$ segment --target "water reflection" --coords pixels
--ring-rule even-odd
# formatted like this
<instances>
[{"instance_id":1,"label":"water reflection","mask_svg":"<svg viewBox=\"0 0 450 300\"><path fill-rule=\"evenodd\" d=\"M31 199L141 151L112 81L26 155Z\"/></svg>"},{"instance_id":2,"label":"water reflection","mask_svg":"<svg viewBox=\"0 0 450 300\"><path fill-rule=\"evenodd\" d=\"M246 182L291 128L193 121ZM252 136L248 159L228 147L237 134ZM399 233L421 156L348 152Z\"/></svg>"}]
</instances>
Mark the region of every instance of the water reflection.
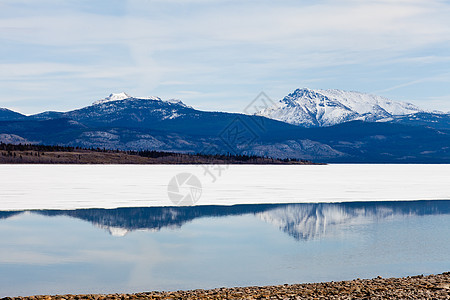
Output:
<instances>
[{"instance_id":1,"label":"water reflection","mask_svg":"<svg viewBox=\"0 0 450 300\"><path fill-rule=\"evenodd\" d=\"M298 204L288 205L255 214L262 219L278 227L291 236L299 240L307 240L337 233L339 229L348 226L358 226L366 224L390 220L407 216L416 216L446 214L450 214L450 201L421 201L409 202L388 202L378 203L374 202L364 203L320 204Z\"/></svg>"},{"instance_id":2,"label":"water reflection","mask_svg":"<svg viewBox=\"0 0 450 300\"><path fill-rule=\"evenodd\" d=\"M51 217L56 216L66 216L87 221L100 228L104 229L112 235L123 236L132 231L139 230L159 231L163 228L179 228L188 222L198 218L224 217L242 215L253 215L262 220L277 227L284 232L298 240L308 240L318 238L338 232L342 228L348 226L356 226L395 219L400 217L429 215L450 214L450 201L434 201L362 202L323 204L275 204L253 205L178 207L159 207L103 209L53 210L28 211L29 213L42 215ZM22 211L9 212L0 210L0 219L4 219L26 212Z\"/></svg>"},{"instance_id":3,"label":"water reflection","mask_svg":"<svg viewBox=\"0 0 450 300\"><path fill-rule=\"evenodd\" d=\"M23 213L22 211L0 211L0 219L4 219L9 218L16 215Z\"/></svg>"},{"instance_id":4,"label":"water reflection","mask_svg":"<svg viewBox=\"0 0 450 300\"><path fill-rule=\"evenodd\" d=\"M0 297L5 296L44 294L112 293L209 288L224 286L245 286L340 280L381 276L386 277L445 272L450 269L450 235L450 201L422 201L416 202L343 203L339 204L292 204L138 208L22 211L16 212L0 212Z\"/></svg>"}]
</instances>

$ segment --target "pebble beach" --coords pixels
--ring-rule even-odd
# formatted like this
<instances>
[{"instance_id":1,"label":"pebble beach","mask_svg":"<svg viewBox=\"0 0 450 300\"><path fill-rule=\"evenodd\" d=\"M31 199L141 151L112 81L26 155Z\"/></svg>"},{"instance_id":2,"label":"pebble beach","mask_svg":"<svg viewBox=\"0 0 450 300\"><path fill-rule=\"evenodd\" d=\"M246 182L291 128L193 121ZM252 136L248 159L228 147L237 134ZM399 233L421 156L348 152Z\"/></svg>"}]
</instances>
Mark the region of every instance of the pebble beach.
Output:
<instances>
[{"instance_id":1,"label":"pebble beach","mask_svg":"<svg viewBox=\"0 0 450 300\"><path fill-rule=\"evenodd\" d=\"M254 287L219 288L207 290L198 289L198 290L164 292L146 292L131 294L96 294L74 295L45 295L24 297L2 298L1 300L102 300L112 299L117 300L148 299L242 299L450 299L450 271L441 274L425 276L421 275L401 278L385 278L379 277L372 279L357 279L349 281L317 283Z\"/></svg>"}]
</instances>

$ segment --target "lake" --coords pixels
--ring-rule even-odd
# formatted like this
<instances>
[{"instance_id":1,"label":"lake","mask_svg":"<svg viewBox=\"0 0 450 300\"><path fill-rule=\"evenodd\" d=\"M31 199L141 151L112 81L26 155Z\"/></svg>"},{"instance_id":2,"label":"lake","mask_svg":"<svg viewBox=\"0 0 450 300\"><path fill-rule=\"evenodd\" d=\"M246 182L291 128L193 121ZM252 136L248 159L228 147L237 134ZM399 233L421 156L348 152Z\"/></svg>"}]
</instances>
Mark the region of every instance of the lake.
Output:
<instances>
[{"instance_id":1,"label":"lake","mask_svg":"<svg viewBox=\"0 0 450 300\"><path fill-rule=\"evenodd\" d=\"M43 294L139 292L154 290L169 290L327 281L358 278L385 277L437 273L450 271L450 201L367 202L324 204L282 204L218 206L167 207L68 210L0 211L0 296Z\"/></svg>"},{"instance_id":2,"label":"lake","mask_svg":"<svg viewBox=\"0 0 450 300\"><path fill-rule=\"evenodd\" d=\"M154 290L169 290L346 280L357 278L386 277L438 273L450 271L450 169L448 165L336 165L314 166L158 166L2 165L0 172L0 297L39 294L140 292Z\"/></svg>"}]
</instances>

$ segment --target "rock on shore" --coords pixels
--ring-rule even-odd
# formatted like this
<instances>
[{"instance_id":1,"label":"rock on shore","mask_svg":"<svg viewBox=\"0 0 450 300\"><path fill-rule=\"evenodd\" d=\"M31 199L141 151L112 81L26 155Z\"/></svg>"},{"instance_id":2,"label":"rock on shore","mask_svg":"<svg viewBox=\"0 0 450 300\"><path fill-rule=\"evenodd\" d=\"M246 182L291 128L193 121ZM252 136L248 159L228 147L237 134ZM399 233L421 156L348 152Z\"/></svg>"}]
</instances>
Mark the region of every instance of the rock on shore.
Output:
<instances>
[{"instance_id":1,"label":"rock on shore","mask_svg":"<svg viewBox=\"0 0 450 300\"><path fill-rule=\"evenodd\" d=\"M442 274L425 276L422 275L402 278L390 278L358 279L350 281L287 285L256 287L219 288L208 290L199 290L164 292L148 292L133 294L106 294L72 295L38 296L7 298L0 299L1 300L78 300L86 299L95 300L118 299L122 300L145 299L450 299L450 271Z\"/></svg>"}]
</instances>

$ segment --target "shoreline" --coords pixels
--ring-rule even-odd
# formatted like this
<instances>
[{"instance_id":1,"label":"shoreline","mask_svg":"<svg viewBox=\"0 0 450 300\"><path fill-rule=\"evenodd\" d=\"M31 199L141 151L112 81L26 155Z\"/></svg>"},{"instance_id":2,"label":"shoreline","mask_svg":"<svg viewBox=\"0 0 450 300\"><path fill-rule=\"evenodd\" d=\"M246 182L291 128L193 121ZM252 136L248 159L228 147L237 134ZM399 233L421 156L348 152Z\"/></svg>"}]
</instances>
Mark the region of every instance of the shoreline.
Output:
<instances>
[{"instance_id":1,"label":"shoreline","mask_svg":"<svg viewBox=\"0 0 450 300\"><path fill-rule=\"evenodd\" d=\"M380 276L372 279L356 279L348 281L279 285L273 286L259 286L224 288L218 288L205 290L201 289L181 291L161 292L157 291L128 294L90 294L42 295L19 297L5 297L0 300L75 300L84 299L101 300L112 299L116 300L131 299L181 299L450 299L450 272L445 272L441 274L426 276L422 275L394 278L384 278Z\"/></svg>"},{"instance_id":2,"label":"shoreline","mask_svg":"<svg viewBox=\"0 0 450 300\"><path fill-rule=\"evenodd\" d=\"M224 164L229 165L322 165L325 163L316 163L308 160L300 159L284 159L252 155L238 154L234 155L230 154L222 154L182 153L148 150L132 151L105 149L91 149L75 147L59 146L37 145L28 144L26 145L17 145L0 143L0 164L54 164L107 165L135 164L142 165L155 164L164 165L185 165L192 164L197 165L201 164L214 165Z\"/></svg>"}]
</instances>

